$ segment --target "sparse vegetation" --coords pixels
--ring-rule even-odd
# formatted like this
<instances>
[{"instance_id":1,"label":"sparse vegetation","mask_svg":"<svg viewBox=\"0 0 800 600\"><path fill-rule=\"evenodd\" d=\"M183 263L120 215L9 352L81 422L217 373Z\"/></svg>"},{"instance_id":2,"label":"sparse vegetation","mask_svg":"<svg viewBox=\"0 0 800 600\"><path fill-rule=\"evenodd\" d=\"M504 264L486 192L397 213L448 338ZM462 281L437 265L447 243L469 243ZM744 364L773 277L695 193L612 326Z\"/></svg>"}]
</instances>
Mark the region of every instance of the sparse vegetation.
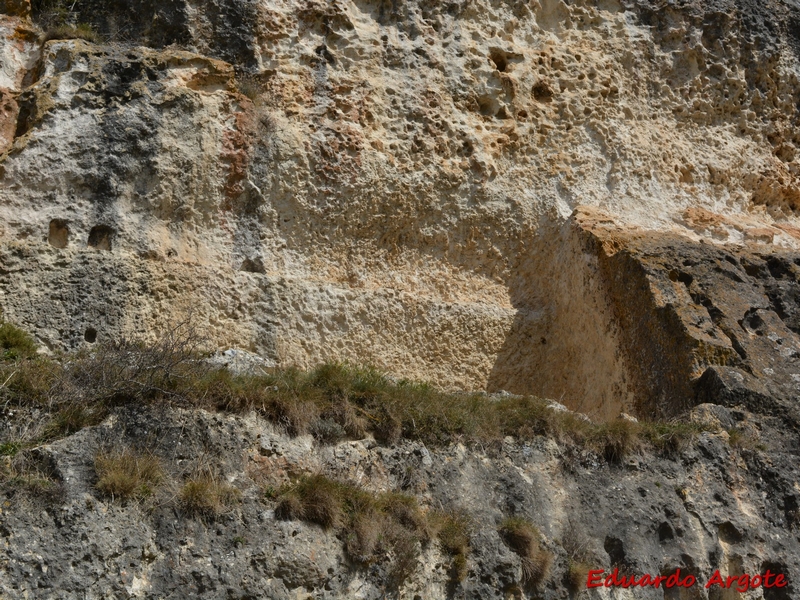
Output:
<instances>
[{"instance_id":1,"label":"sparse vegetation","mask_svg":"<svg viewBox=\"0 0 800 600\"><path fill-rule=\"evenodd\" d=\"M392 580L398 585L415 569L420 546L429 539L431 534L428 520L413 497L392 492L379 494L372 494L356 486L331 479L323 475L305 475L279 492L276 513L282 519L301 519L339 532L345 542L345 549L352 560L364 565L372 564L383 558L390 559Z\"/></svg>"},{"instance_id":2,"label":"sparse vegetation","mask_svg":"<svg viewBox=\"0 0 800 600\"><path fill-rule=\"evenodd\" d=\"M766 449L765 444L761 443L756 434L745 429L736 427L727 430L729 445L734 448L749 450L762 450Z\"/></svg>"},{"instance_id":3,"label":"sparse vegetation","mask_svg":"<svg viewBox=\"0 0 800 600\"><path fill-rule=\"evenodd\" d=\"M510 517L503 520L497 530L504 541L514 552L520 556L522 563L523 579L527 582L537 584L546 578L552 563L553 555L541 545L541 535L538 529L532 522L520 517Z\"/></svg>"},{"instance_id":4,"label":"sparse vegetation","mask_svg":"<svg viewBox=\"0 0 800 600\"><path fill-rule=\"evenodd\" d=\"M455 394L442 392L425 383L391 379L374 369L339 363L326 363L306 373L292 368L274 370L267 374L235 375L223 368L211 368L202 358L199 338L192 328L182 324L165 333L156 344L148 345L127 341L99 344L96 349L56 359L32 356L33 346L20 342L9 345L20 358L0 365L0 400L8 406L35 408L50 414L50 422L18 443L52 440L101 421L115 405L159 401L231 412L258 412L293 435L311 433L322 443L333 443L345 438L358 439L370 432L380 443L391 445L403 438L418 440L434 447L457 441L492 444L509 435L525 441L538 436L551 436L560 442L590 449L614 463L633 453L647 449L667 454L679 451L703 429L701 425L681 423L639 423L620 420L597 425L573 413L553 410L540 398L511 396L497 399L480 394ZM31 341L14 330L9 339Z\"/></svg>"},{"instance_id":5,"label":"sparse vegetation","mask_svg":"<svg viewBox=\"0 0 800 600\"><path fill-rule=\"evenodd\" d=\"M95 468L98 478L96 488L102 493L114 499L126 500L133 498L145 498L153 494L156 487L162 480L164 475L158 458L148 453L140 453L128 448L120 450L100 452L95 458Z\"/></svg>"},{"instance_id":6,"label":"sparse vegetation","mask_svg":"<svg viewBox=\"0 0 800 600\"><path fill-rule=\"evenodd\" d=\"M574 522L570 521L564 531L561 544L567 554L568 564L564 582L571 591L576 592L585 588L587 578L592 562L592 554L590 548L590 540L586 533L584 528L576 526Z\"/></svg>"},{"instance_id":7,"label":"sparse vegetation","mask_svg":"<svg viewBox=\"0 0 800 600\"><path fill-rule=\"evenodd\" d=\"M6 494L15 496L19 494L31 499L48 502L56 502L62 498L64 489L60 481L56 479L32 453L22 450L18 447L14 447L13 453L5 455L4 459L0 462L0 490Z\"/></svg>"},{"instance_id":8,"label":"sparse vegetation","mask_svg":"<svg viewBox=\"0 0 800 600\"><path fill-rule=\"evenodd\" d=\"M9 456L13 457L18 453L21 447L21 444L12 442L7 442L0 445L0 456Z\"/></svg>"},{"instance_id":9,"label":"sparse vegetation","mask_svg":"<svg viewBox=\"0 0 800 600\"><path fill-rule=\"evenodd\" d=\"M588 574L592 567L582 562L576 562L570 559L568 562L566 577L566 582L568 587L571 591L576 592L585 588L587 582Z\"/></svg>"},{"instance_id":10,"label":"sparse vegetation","mask_svg":"<svg viewBox=\"0 0 800 600\"><path fill-rule=\"evenodd\" d=\"M7 361L15 361L31 357L36 354L37 347L35 342L31 336L21 329L12 324L0 320L0 359Z\"/></svg>"},{"instance_id":11,"label":"sparse vegetation","mask_svg":"<svg viewBox=\"0 0 800 600\"><path fill-rule=\"evenodd\" d=\"M92 25L82 20L86 17L76 10L76 2L72 0L40 0L32 5L34 21L45 32L41 39L42 42L61 39L82 39L94 43L102 43L102 38Z\"/></svg>"},{"instance_id":12,"label":"sparse vegetation","mask_svg":"<svg viewBox=\"0 0 800 600\"><path fill-rule=\"evenodd\" d=\"M241 494L238 489L221 481L219 477L207 472L202 472L187 479L179 493L179 498L181 506L186 512L192 515L212 518L220 515L240 500Z\"/></svg>"},{"instance_id":13,"label":"sparse vegetation","mask_svg":"<svg viewBox=\"0 0 800 600\"><path fill-rule=\"evenodd\" d=\"M433 513L433 526L437 533L437 537L444 551L452 557L451 570L451 580L460 582L467 578L467 559L470 549L470 541L472 525L472 519L465 511L456 509L446 512Z\"/></svg>"},{"instance_id":14,"label":"sparse vegetation","mask_svg":"<svg viewBox=\"0 0 800 600\"><path fill-rule=\"evenodd\" d=\"M237 74L236 80L236 86L238 91L255 103L258 102L260 97L264 90L264 87L260 80L255 76L250 74L243 73L241 74Z\"/></svg>"},{"instance_id":15,"label":"sparse vegetation","mask_svg":"<svg viewBox=\"0 0 800 600\"><path fill-rule=\"evenodd\" d=\"M79 39L96 44L102 43L103 40L99 33L89 24L83 23L71 24L65 23L49 29L45 32L42 38L42 42L54 40L60 40Z\"/></svg>"},{"instance_id":16,"label":"sparse vegetation","mask_svg":"<svg viewBox=\"0 0 800 600\"><path fill-rule=\"evenodd\" d=\"M85 427L99 424L108 413L102 404L90 404L85 406L78 404L71 404L60 408L53 416L49 423L45 426L38 440L43 442L61 438L77 432Z\"/></svg>"}]
</instances>

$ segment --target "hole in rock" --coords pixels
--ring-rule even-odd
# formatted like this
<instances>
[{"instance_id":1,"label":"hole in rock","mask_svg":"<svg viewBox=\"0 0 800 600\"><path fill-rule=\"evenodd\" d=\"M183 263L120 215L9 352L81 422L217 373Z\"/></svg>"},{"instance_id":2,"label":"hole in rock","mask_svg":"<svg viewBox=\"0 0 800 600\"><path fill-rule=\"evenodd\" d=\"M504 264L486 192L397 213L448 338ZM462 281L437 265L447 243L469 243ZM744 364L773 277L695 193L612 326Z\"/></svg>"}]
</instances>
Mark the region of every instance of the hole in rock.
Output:
<instances>
[{"instance_id":1,"label":"hole in rock","mask_svg":"<svg viewBox=\"0 0 800 600\"><path fill-rule=\"evenodd\" d=\"M111 251L112 247L112 239L114 235L114 230L108 226L102 225L98 225L91 229L88 240L88 246L99 249L100 250Z\"/></svg>"},{"instance_id":2,"label":"hole in rock","mask_svg":"<svg viewBox=\"0 0 800 600\"><path fill-rule=\"evenodd\" d=\"M478 99L478 103L481 114L485 116L492 116L496 115L499 109L499 102L493 98L489 96L482 96Z\"/></svg>"},{"instance_id":3,"label":"hole in rock","mask_svg":"<svg viewBox=\"0 0 800 600\"><path fill-rule=\"evenodd\" d=\"M507 56L505 52L497 48L492 48L490 51L490 58L499 72L505 72L508 67L508 60Z\"/></svg>"},{"instance_id":4,"label":"hole in rock","mask_svg":"<svg viewBox=\"0 0 800 600\"><path fill-rule=\"evenodd\" d=\"M669 523L663 522L658 529L658 533L659 541L662 542L669 540L674 539L674 532L672 528Z\"/></svg>"},{"instance_id":5,"label":"hole in rock","mask_svg":"<svg viewBox=\"0 0 800 600\"><path fill-rule=\"evenodd\" d=\"M793 597L794 587L790 579L787 586L782 588L773 587L771 588L763 588L763 596L764 600L789 600ZM789 579L786 575L788 571L784 563L776 561L766 561L762 564L761 573L765 573L768 569L774 574L784 574L785 578Z\"/></svg>"},{"instance_id":6,"label":"hole in rock","mask_svg":"<svg viewBox=\"0 0 800 600\"><path fill-rule=\"evenodd\" d=\"M97 333L96 329L90 327L86 329L84 336L85 341L92 344L96 342L97 337Z\"/></svg>"},{"instance_id":7,"label":"hole in rock","mask_svg":"<svg viewBox=\"0 0 800 600\"><path fill-rule=\"evenodd\" d=\"M791 275L791 269L789 265L778 257L770 257L767 261L767 266L770 273L775 279L781 279L787 276Z\"/></svg>"},{"instance_id":8,"label":"hole in rock","mask_svg":"<svg viewBox=\"0 0 800 600\"><path fill-rule=\"evenodd\" d=\"M69 232L67 221L60 219L54 219L50 221L49 228L48 241L51 246L61 249L66 248L68 244Z\"/></svg>"},{"instance_id":9,"label":"hole in rock","mask_svg":"<svg viewBox=\"0 0 800 600\"><path fill-rule=\"evenodd\" d=\"M719 539L728 544L734 544L742 542L743 537L739 530L730 522L726 521L719 526Z\"/></svg>"},{"instance_id":10,"label":"hole in rock","mask_svg":"<svg viewBox=\"0 0 800 600\"><path fill-rule=\"evenodd\" d=\"M611 536L607 536L604 542L604 548L610 559L612 565L619 566L624 565L626 561L626 557L624 549L623 542L619 539Z\"/></svg>"},{"instance_id":11,"label":"hole in rock","mask_svg":"<svg viewBox=\"0 0 800 600\"><path fill-rule=\"evenodd\" d=\"M495 116L499 119L511 119L513 118L511 114L510 114L505 106L501 106Z\"/></svg>"},{"instance_id":12,"label":"hole in rock","mask_svg":"<svg viewBox=\"0 0 800 600\"><path fill-rule=\"evenodd\" d=\"M694 280L693 276L687 273L673 270L669 274L669 278L673 281L683 283L687 288L691 285Z\"/></svg>"},{"instance_id":13,"label":"hole in rock","mask_svg":"<svg viewBox=\"0 0 800 600\"><path fill-rule=\"evenodd\" d=\"M552 101L554 95L553 91L549 85L545 81L540 81L533 86L532 92L535 100L542 102L548 102Z\"/></svg>"},{"instance_id":14,"label":"hole in rock","mask_svg":"<svg viewBox=\"0 0 800 600\"><path fill-rule=\"evenodd\" d=\"M258 258L253 259L247 258L241 263L240 271L252 273L265 273L265 269L262 260Z\"/></svg>"}]
</instances>

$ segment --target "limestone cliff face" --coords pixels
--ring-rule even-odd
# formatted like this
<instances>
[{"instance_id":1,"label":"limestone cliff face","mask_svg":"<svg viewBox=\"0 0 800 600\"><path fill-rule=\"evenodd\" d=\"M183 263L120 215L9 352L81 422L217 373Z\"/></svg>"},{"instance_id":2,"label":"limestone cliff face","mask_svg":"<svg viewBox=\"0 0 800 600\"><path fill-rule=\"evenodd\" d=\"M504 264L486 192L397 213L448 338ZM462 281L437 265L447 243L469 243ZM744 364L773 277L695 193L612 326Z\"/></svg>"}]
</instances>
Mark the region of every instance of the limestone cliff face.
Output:
<instances>
[{"instance_id":1,"label":"limestone cliff face","mask_svg":"<svg viewBox=\"0 0 800 600\"><path fill-rule=\"evenodd\" d=\"M279 363L307 366L330 358L372 363L397 375L428 379L449 388L505 390L546 395L600 417L653 408L668 415L698 401L697 382L708 367L742 369L741 336L758 335L741 319L765 309L785 342L781 350L761 344L762 362L799 345L789 318L764 298L795 298L794 266L774 285L751 273L723 326L692 285L678 253L660 254L668 247L691 248L701 262L741 253L765 257L797 251L800 241L797 134L800 11L791 2L737 0L675 3L640 0L466 2L302 1L102 2L78 0L70 6L73 22L91 24L105 43L40 38L36 23L46 25L54 3L7 2L0 26L0 303L7 318L25 325L49 348L70 348L121 335L152 337L158 329L191 313L213 345L247 347ZM678 333L658 334L650 324L671 310Z\"/></svg>"},{"instance_id":2,"label":"limestone cliff face","mask_svg":"<svg viewBox=\"0 0 800 600\"><path fill-rule=\"evenodd\" d=\"M398 377L425 379L449 389L529 393L550 397L599 421L626 412L644 417L692 419L711 426L685 447L636 452L621 460L535 432L482 447L426 447L417 440L382 446L370 436L333 443L288 434L258 414L234 415L167 406L111 405L105 419L53 443L21 449L5 438L30 415L1 413L2 470L14 452L58 485L61 495L33 498L0 488L0 593L10 598L547 598L676 598L788 600L800 587L798 451L800 363L800 5L791 0L0 0L0 307L3 317L31 331L47 350L75 349L126 336L152 341L164 327L191 317L213 348L243 347L277 364L307 367L330 359L372 364ZM404 491L428 511L457 504L474 519L470 554L457 578L441 545L425 544L404 585L392 588L388 561L355 565L340 534L294 519L276 519L277 504L266 489L317 472L354 482L373 492ZM117 444L145 448L163 461L175 486L192 469L209 466L242 495L235 507L214 519L190 518L169 498L154 504L121 503L98 494L95 453ZM792 585L744 597L728 590L586 592L571 579L578 561L638 573L786 573ZM510 514L535 521L552 562L548 576L532 586L528 566L501 537L497 526Z\"/></svg>"}]
</instances>

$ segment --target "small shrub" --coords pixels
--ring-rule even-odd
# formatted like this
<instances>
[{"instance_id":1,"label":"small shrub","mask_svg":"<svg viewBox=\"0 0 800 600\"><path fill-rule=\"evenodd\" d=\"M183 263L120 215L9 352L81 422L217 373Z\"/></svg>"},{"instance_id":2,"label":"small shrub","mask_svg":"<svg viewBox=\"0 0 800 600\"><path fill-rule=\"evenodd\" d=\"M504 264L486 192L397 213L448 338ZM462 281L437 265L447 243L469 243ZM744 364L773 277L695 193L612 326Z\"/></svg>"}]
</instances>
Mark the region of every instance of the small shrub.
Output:
<instances>
[{"instance_id":1,"label":"small shrub","mask_svg":"<svg viewBox=\"0 0 800 600\"><path fill-rule=\"evenodd\" d=\"M196 516L213 517L218 516L235 503L240 500L241 494L239 490L231 486L219 482L217 478L207 473L203 473L189 478L185 483L179 494L179 498L182 508L188 513Z\"/></svg>"},{"instance_id":2,"label":"small shrub","mask_svg":"<svg viewBox=\"0 0 800 600\"><path fill-rule=\"evenodd\" d=\"M95 487L102 493L114 499L144 498L150 496L163 478L163 472L159 459L151 454L143 454L137 453L130 449L125 449L120 451L102 452L95 457L95 469L98 479Z\"/></svg>"},{"instance_id":3,"label":"small shrub","mask_svg":"<svg viewBox=\"0 0 800 600\"><path fill-rule=\"evenodd\" d=\"M36 344L31 336L21 329L7 322L0 322L0 359L8 361L14 361L35 356L37 348Z\"/></svg>"},{"instance_id":4,"label":"small shrub","mask_svg":"<svg viewBox=\"0 0 800 600\"><path fill-rule=\"evenodd\" d=\"M541 535L537 527L528 520L517 517L506 518L500 525L498 531L502 539L514 552L520 556L522 563L523 579L535 584L543 580L548 574L553 558L552 554L541 546Z\"/></svg>"}]
</instances>

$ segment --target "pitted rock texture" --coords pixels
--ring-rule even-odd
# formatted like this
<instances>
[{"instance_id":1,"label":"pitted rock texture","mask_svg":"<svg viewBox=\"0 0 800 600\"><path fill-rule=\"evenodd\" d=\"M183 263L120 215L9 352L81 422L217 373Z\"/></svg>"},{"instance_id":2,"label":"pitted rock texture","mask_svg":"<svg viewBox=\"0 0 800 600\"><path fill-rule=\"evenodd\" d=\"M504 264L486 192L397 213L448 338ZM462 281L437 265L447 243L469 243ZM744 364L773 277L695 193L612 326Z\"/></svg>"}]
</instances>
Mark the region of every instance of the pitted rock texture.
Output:
<instances>
[{"instance_id":1,"label":"pitted rock texture","mask_svg":"<svg viewBox=\"0 0 800 600\"><path fill-rule=\"evenodd\" d=\"M79 0L64 7L72 24L92 24L104 44L37 37L36 24L47 25L58 3L33 1L29 20L25 2L7 3L2 30L0 205L0 300L5 318L25 326L53 351L124 336L152 338L166 325L193 316L215 348L240 347L283 365L311 366L329 358L371 363L397 375L425 379L450 388L542 393L603 418L651 404L663 388L662 401L686 407L699 364L729 364L729 348L697 362L694 347L652 337L681 368L654 381L632 373L626 308L606 295L614 273L594 277L593 257L569 219L576 209L601 210L619 228L673 235L714 246L757 247L762 254L798 248L798 7L787 1L656 2L631 0L499 2L282 1L268 4L236 0L112 3Z\"/></svg>"},{"instance_id":2,"label":"pitted rock texture","mask_svg":"<svg viewBox=\"0 0 800 600\"><path fill-rule=\"evenodd\" d=\"M526 443L509 437L495 447L480 449L456 445L436 450L411 441L384 448L370 438L327 446L317 445L310 436L290 438L256 416L239 417L176 409L128 408L118 410L102 424L37 450L39 459L63 485L63 495L52 500L26 497L21 491L7 497L0 513L0 594L9 598L66 599L133 598L364 598L427 598L652 599L673 598L662 589L606 590L571 589L567 579L570 563L611 570L614 564L632 573L671 573L677 568L700 579L693 598L727 598L701 588L716 568L726 576L771 571L785 574L791 586L762 596L770 600L796 597L800 571L800 514L798 510L798 427L788 428L780 419L756 417L745 409L702 404L690 418L752 432L765 444L762 450L731 449L726 432L706 433L675 456L634 455L615 465L600 456L541 437ZM459 508L473 518L466 579L453 582L448 558L435 540L421 547L411 575L399 588L390 585L387 560L359 568L344 552L345 537L301 521L276 519L276 503L264 496L264 484L279 486L298 474L312 472L350 481L376 492L393 490L416 496L425 510ZM173 483L165 483L155 497L144 503L112 501L97 494L93 458L98 449L127 445L150 450L162 459ZM192 517L180 508L174 488L198 465L213 465L221 478L241 491L241 502L216 518ZM554 561L542 583L525 584L520 558L502 540L497 529L503 518L514 515L535 522Z\"/></svg>"}]
</instances>

